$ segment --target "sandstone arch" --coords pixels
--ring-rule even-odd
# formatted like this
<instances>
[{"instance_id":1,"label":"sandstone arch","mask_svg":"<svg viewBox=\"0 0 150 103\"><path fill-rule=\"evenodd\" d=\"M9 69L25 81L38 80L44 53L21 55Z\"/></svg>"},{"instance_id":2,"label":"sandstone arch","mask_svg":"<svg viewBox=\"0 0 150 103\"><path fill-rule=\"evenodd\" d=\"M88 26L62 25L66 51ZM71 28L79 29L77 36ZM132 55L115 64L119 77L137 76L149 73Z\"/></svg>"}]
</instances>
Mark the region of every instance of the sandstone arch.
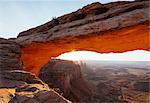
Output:
<instances>
[{"instance_id":1,"label":"sandstone arch","mask_svg":"<svg viewBox=\"0 0 150 103\"><path fill-rule=\"evenodd\" d=\"M109 52L122 52L134 50L149 50L150 46L149 39L149 11L148 13L149 8L148 1L142 1L138 2L127 2L107 4L103 5L98 3L88 5L88 11L91 11L91 15L85 12L84 8L70 14L65 15L57 18L60 24L55 24L51 21L45 24L29 30L24 32L20 33L16 41L18 43L22 46L22 53L21 58L24 65L24 69L33 73L38 74L39 69L52 57L55 57L63 53L72 51L73 50L85 50L108 53ZM73 19L66 19L67 17L70 18L79 13L85 13L86 16L80 20L69 21ZM94 6L94 10L106 7L106 8L110 9L104 13L96 15L92 9ZM113 9L113 5L117 5Z\"/></svg>"},{"instance_id":2,"label":"sandstone arch","mask_svg":"<svg viewBox=\"0 0 150 103\"><path fill-rule=\"evenodd\" d=\"M148 29L148 25L144 23L145 24L141 24L134 26L125 28L113 31L113 30L105 32L100 35L98 34L94 34L85 36L71 37L62 38L48 42L42 43L33 43L29 45L24 48L22 48L22 56L21 58L24 64L26 70L34 73L37 74L42 65L44 65L51 57L55 57L63 53L72 51L73 50L86 50L99 52L103 53L104 51L105 53L112 52L122 52L139 49L142 50L149 50L149 42L148 37L149 39Z\"/></svg>"}]
</instances>

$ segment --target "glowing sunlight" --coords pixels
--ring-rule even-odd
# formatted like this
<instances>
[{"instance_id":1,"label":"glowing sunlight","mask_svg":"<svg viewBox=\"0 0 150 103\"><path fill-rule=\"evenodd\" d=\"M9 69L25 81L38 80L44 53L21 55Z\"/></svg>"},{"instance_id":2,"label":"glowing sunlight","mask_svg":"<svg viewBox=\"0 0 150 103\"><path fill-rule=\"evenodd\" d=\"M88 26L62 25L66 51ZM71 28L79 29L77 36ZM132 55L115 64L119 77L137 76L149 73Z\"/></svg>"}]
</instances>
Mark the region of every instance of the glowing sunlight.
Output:
<instances>
[{"instance_id":1,"label":"glowing sunlight","mask_svg":"<svg viewBox=\"0 0 150 103\"><path fill-rule=\"evenodd\" d=\"M150 61L150 53L149 51L139 50L133 50L135 51L131 51L122 53L100 53L89 51L75 51L69 52L62 54L55 58L58 58L56 59L72 60L74 61L79 60L109 60L124 61Z\"/></svg>"}]
</instances>

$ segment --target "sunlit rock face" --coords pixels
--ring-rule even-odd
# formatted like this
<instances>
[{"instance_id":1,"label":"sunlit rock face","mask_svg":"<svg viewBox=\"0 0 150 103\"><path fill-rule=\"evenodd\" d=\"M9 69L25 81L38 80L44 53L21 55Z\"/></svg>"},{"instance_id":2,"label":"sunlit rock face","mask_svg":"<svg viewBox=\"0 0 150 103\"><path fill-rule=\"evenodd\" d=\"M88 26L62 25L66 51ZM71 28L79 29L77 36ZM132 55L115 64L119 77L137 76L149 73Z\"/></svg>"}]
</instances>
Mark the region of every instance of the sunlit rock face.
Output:
<instances>
[{"instance_id":1,"label":"sunlit rock face","mask_svg":"<svg viewBox=\"0 0 150 103\"><path fill-rule=\"evenodd\" d=\"M103 52L107 53L112 52L122 52L134 50L147 50L150 48L149 41L149 12L148 13L149 7L149 1L135 1L133 2L117 2L105 4L95 3L84 7L74 12L57 18L47 23L32 29L23 32L19 34L18 39L17 37L16 42L22 45L22 54L21 58L24 66L24 70L29 71L33 73L38 74L39 70L51 57L55 57L63 53L72 51L73 50L85 50L98 52L102 53Z\"/></svg>"},{"instance_id":2,"label":"sunlit rock face","mask_svg":"<svg viewBox=\"0 0 150 103\"><path fill-rule=\"evenodd\" d=\"M48 87L47 84L43 83L40 79L33 74L28 72L17 70L10 70L8 71L0 71L0 94L1 100L0 98L0 103L26 103L24 102L29 103L60 103L58 102L65 103L72 103L70 102L61 96L56 92Z\"/></svg>"},{"instance_id":3,"label":"sunlit rock face","mask_svg":"<svg viewBox=\"0 0 150 103\"><path fill-rule=\"evenodd\" d=\"M50 87L54 88L58 88L63 92L63 96L72 101L81 102L91 103L92 94L90 86L87 83L83 78L81 74L81 69L79 65L71 61L56 59L50 59L47 64L44 65L41 69L39 73L39 78L49 85Z\"/></svg>"}]
</instances>

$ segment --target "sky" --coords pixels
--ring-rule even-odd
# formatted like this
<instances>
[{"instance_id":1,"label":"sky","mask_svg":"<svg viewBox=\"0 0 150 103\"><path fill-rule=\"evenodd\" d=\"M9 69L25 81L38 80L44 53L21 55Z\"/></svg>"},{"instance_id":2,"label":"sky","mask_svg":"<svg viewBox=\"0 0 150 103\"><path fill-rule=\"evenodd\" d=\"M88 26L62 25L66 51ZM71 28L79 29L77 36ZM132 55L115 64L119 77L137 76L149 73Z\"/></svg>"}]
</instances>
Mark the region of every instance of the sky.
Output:
<instances>
[{"instance_id":1,"label":"sky","mask_svg":"<svg viewBox=\"0 0 150 103\"><path fill-rule=\"evenodd\" d=\"M97 2L106 3L116 1L118 0L0 0L0 37L7 38L12 38L16 37L19 33L20 32L24 31L29 29L40 25L45 23L49 21L54 17L56 17L72 12L81 8L84 6L93 2ZM128 0L124 0L122 1L126 1ZM119 0L121 1L123 0ZM133 0L129 0L131 1Z\"/></svg>"},{"instance_id":2,"label":"sky","mask_svg":"<svg viewBox=\"0 0 150 103\"><path fill-rule=\"evenodd\" d=\"M111 60L116 61L150 61L150 53L149 51L139 50L133 50L135 51L130 51L122 53L100 53L89 51L75 51L62 54L55 58L61 59L68 60L76 60L74 61L79 60L98 60L113 61Z\"/></svg>"}]
</instances>

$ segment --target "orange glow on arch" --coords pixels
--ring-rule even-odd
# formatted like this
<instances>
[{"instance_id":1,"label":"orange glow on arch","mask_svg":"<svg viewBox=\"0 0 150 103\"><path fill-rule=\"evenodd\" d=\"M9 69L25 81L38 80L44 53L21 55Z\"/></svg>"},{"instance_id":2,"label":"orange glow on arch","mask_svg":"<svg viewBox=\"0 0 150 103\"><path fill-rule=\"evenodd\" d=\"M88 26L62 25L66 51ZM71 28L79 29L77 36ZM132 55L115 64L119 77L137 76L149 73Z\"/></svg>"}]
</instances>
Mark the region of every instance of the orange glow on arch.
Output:
<instances>
[{"instance_id":1,"label":"orange glow on arch","mask_svg":"<svg viewBox=\"0 0 150 103\"><path fill-rule=\"evenodd\" d=\"M33 43L29 45L27 45L20 50L22 50L21 59L23 62L24 70L27 71L31 72L38 75L38 73L41 67L48 62L48 60L52 57L56 57L63 53L69 52L73 50L79 50L77 51L83 50L92 51L102 53L108 53L112 52L116 53L129 51L136 50L148 50L150 49L149 40L149 27L148 23L142 23L144 24L140 24L133 26L129 27L120 29L112 30L98 34L88 34L85 36L71 37L61 38L51 41L43 43Z\"/></svg>"}]
</instances>

